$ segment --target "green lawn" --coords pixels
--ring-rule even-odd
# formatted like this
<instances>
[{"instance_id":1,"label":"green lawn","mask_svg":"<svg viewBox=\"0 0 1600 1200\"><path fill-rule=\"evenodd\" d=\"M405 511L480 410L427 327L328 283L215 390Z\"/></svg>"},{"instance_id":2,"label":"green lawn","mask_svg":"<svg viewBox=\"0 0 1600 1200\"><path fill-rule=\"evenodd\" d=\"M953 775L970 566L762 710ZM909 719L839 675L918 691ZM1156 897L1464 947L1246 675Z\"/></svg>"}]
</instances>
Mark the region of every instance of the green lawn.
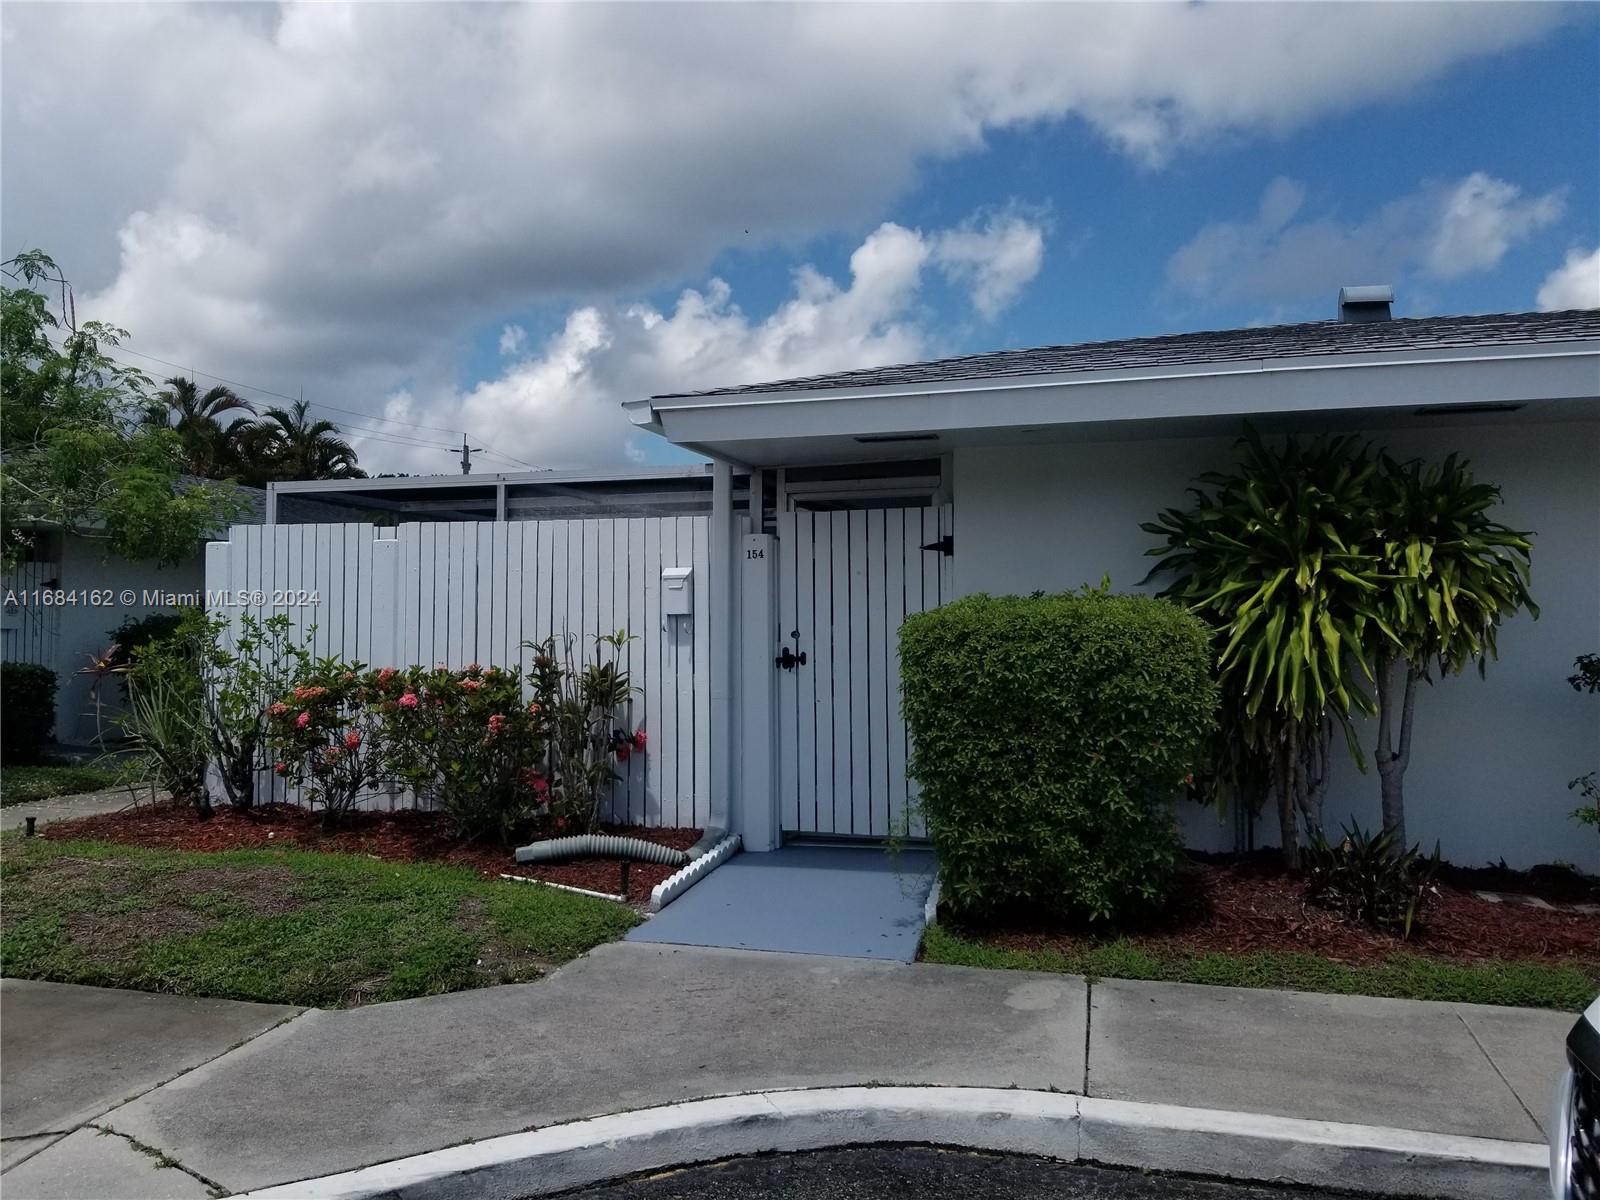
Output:
<instances>
[{"instance_id":1,"label":"green lawn","mask_svg":"<svg viewBox=\"0 0 1600 1200\"><path fill-rule=\"evenodd\" d=\"M397 999L533 978L626 931L638 918L624 906L541 887L487 879L462 868L385 862L360 856L285 850L242 850L208 854L152 850L101 843L24 839L12 833L0 839L5 908L0 923L0 975L144 990L329 1007Z\"/></svg>"},{"instance_id":2,"label":"green lawn","mask_svg":"<svg viewBox=\"0 0 1600 1200\"><path fill-rule=\"evenodd\" d=\"M1054 971L1100 978L1121 978L1549 1008L1573 1012L1582 1010L1600 989L1600 971L1579 966L1524 962L1453 963L1406 953L1396 953L1382 963L1357 965L1334 962L1307 954L1263 952L1240 954L1159 951L1128 940L1109 941L1070 955L1050 950L1016 950L992 946L932 923L925 932L923 951L925 961L979 967Z\"/></svg>"},{"instance_id":3,"label":"green lawn","mask_svg":"<svg viewBox=\"0 0 1600 1200\"><path fill-rule=\"evenodd\" d=\"M6 766L0 769L0 807L36 801L58 796L109 789L117 786L123 781L117 770L82 766Z\"/></svg>"}]
</instances>

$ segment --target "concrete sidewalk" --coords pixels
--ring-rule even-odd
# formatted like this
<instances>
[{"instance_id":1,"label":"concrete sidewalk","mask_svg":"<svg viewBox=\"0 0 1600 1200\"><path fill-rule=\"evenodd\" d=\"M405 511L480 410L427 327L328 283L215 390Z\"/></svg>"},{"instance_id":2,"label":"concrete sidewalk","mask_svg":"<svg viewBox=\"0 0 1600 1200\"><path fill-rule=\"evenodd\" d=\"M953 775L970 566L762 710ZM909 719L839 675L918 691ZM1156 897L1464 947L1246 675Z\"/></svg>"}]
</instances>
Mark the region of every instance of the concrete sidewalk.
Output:
<instances>
[{"instance_id":1,"label":"concrete sidewalk","mask_svg":"<svg viewBox=\"0 0 1600 1200\"><path fill-rule=\"evenodd\" d=\"M85 1120L169 1156L192 1177L241 1192L562 1121L700 1097L765 1089L875 1083L1009 1087L1538 1143L1571 1015L1529 1010L1131 982L853 959L619 943L603 947L539 982L336 1012L279 1010L239 1005L235 1031L173 1056L171 1068L147 1068L140 1081L176 1076L120 1105L113 1101L140 1089L61 1077L60 1058L92 1060L136 1034L104 1024L105 1006L194 1005L193 1001L36 984L4 987L6 1138ZM36 1153L31 1163L65 1169L75 1148L61 1142ZM22 1169L5 1174L7 1200L32 1200ZM10 1036L15 1023L57 1030L44 1042ZM235 1032L249 1040L220 1054Z\"/></svg>"},{"instance_id":2,"label":"concrete sidewalk","mask_svg":"<svg viewBox=\"0 0 1600 1200\"><path fill-rule=\"evenodd\" d=\"M148 790L141 790L138 797L132 796L127 788L119 787L99 791L59 796L0 808L0 829L19 829L24 827L29 816L36 818L36 828L41 828L52 822L111 813L134 807L151 805Z\"/></svg>"}]
</instances>

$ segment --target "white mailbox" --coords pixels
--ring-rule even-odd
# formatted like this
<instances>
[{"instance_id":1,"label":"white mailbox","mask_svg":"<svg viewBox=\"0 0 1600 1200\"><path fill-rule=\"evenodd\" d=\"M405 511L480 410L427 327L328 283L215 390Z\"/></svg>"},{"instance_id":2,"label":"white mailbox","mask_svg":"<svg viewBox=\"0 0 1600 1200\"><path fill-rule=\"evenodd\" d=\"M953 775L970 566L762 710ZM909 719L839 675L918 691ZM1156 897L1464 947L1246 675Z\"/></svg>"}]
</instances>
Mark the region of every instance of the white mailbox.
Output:
<instances>
[{"instance_id":1,"label":"white mailbox","mask_svg":"<svg viewBox=\"0 0 1600 1200\"><path fill-rule=\"evenodd\" d=\"M687 616L693 614L693 566L664 566L662 570L662 586L661 599L663 616Z\"/></svg>"}]
</instances>

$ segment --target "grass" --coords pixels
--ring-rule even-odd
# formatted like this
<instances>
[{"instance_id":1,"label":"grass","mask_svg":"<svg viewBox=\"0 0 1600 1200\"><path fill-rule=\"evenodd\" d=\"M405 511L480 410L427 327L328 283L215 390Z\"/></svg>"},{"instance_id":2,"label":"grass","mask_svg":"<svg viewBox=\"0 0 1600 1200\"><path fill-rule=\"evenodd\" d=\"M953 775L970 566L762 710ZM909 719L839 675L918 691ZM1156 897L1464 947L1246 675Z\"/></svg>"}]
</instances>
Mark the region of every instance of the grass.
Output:
<instances>
[{"instance_id":1,"label":"grass","mask_svg":"<svg viewBox=\"0 0 1600 1200\"><path fill-rule=\"evenodd\" d=\"M1157 950L1126 939L1107 942L1070 954L1049 950L1020 950L998 947L954 933L934 923L924 933L923 954L926 961L976 967L1064 972L1098 978L1119 978L1547 1008L1580 1012L1600 989L1600 975L1577 966L1526 962L1455 963L1399 952L1376 964L1344 964L1305 954L1278 952L1231 953Z\"/></svg>"},{"instance_id":2,"label":"grass","mask_svg":"<svg viewBox=\"0 0 1600 1200\"><path fill-rule=\"evenodd\" d=\"M197 853L20 837L13 833L0 838L5 905L0 927L0 975L174 993L328 1007L398 999L534 978L629 929L638 918L623 906L536 886L486 879L466 869L441 865L397 864L354 855L271 849Z\"/></svg>"},{"instance_id":3,"label":"grass","mask_svg":"<svg viewBox=\"0 0 1600 1200\"><path fill-rule=\"evenodd\" d=\"M117 770L80 766L6 766L0 769L0 807L28 803L63 795L103 790L118 786L123 779Z\"/></svg>"}]
</instances>

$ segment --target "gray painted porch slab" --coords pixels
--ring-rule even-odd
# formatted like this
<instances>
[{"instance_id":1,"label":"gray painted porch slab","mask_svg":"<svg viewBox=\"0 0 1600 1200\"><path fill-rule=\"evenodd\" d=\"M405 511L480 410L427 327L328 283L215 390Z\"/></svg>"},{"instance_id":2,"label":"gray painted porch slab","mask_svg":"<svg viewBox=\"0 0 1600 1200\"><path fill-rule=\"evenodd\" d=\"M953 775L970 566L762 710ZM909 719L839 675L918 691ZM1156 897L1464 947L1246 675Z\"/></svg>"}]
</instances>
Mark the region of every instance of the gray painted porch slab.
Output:
<instances>
[{"instance_id":1,"label":"gray painted porch slab","mask_svg":"<svg viewBox=\"0 0 1600 1200\"><path fill-rule=\"evenodd\" d=\"M631 941L907 961L915 959L923 924L923 911L933 880L935 861L931 850L905 850L893 856L880 847L790 846L771 852L736 856L627 936Z\"/></svg>"}]
</instances>

